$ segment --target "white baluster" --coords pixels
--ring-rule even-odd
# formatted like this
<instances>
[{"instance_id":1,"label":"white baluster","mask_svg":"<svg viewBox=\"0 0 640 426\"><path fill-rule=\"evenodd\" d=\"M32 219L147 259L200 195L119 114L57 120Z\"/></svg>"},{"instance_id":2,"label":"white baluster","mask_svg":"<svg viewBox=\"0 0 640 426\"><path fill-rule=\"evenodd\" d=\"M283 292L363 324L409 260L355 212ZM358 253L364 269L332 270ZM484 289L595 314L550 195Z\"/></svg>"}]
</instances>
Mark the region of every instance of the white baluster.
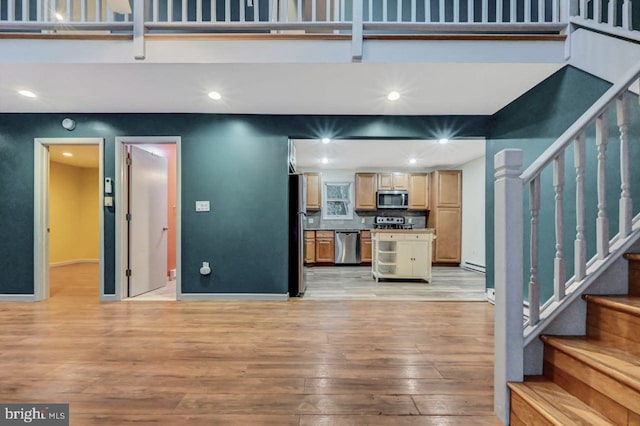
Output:
<instances>
[{"instance_id":1,"label":"white baluster","mask_svg":"<svg viewBox=\"0 0 640 426\"><path fill-rule=\"evenodd\" d=\"M259 22L260 20L260 0L253 0L253 13L254 11L253 17L253 21L255 22Z\"/></svg>"},{"instance_id":2,"label":"white baluster","mask_svg":"<svg viewBox=\"0 0 640 426\"><path fill-rule=\"evenodd\" d=\"M482 0L482 22L484 23L488 22L488 0Z\"/></svg>"},{"instance_id":3,"label":"white baluster","mask_svg":"<svg viewBox=\"0 0 640 426\"><path fill-rule=\"evenodd\" d=\"M503 14L504 0L496 0L496 22L500 23L503 22Z\"/></svg>"},{"instance_id":4,"label":"white baluster","mask_svg":"<svg viewBox=\"0 0 640 426\"><path fill-rule=\"evenodd\" d=\"M445 0L439 0L439 21L437 22L444 23L445 21Z\"/></svg>"},{"instance_id":5,"label":"white baluster","mask_svg":"<svg viewBox=\"0 0 640 426\"><path fill-rule=\"evenodd\" d=\"M538 218L540 206L540 177L539 175L530 182L530 212L531 216L530 231L530 277L528 286L529 292L529 325L536 325L539 321L539 316L540 300L538 280L537 274L538 264Z\"/></svg>"},{"instance_id":6,"label":"white baluster","mask_svg":"<svg viewBox=\"0 0 640 426\"><path fill-rule=\"evenodd\" d=\"M517 0L511 0L510 7L510 23L516 23L517 21Z\"/></svg>"},{"instance_id":7,"label":"white baluster","mask_svg":"<svg viewBox=\"0 0 640 426\"><path fill-rule=\"evenodd\" d=\"M602 4L602 0L592 0L593 8L593 19L596 23L600 23L602 18L601 13Z\"/></svg>"},{"instance_id":8,"label":"white baluster","mask_svg":"<svg viewBox=\"0 0 640 426\"><path fill-rule=\"evenodd\" d=\"M95 20L96 22L100 22L102 21L102 17L101 0L95 0Z\"/></svg>"},{"instance_id":9,"label":"white baluster","mask_svg":"<svg viewBox=\"0 0 640 426\"><path fill-rule=\"evenodd\" d=\"M246 10L245 1L247 0L236 0L238 1L239 9L239 22L244 22L246 21L245 16L245 8ZM187 3L187 0L181 0L185 3Z\"/></svg>"},{"instance_id":10,"label":"white baluster","mask_svg":"<svg viewBox=\"0 0 640 426\"><path fill-rule=\"evenodd\" d=\"M596 221L597 253L598 259L602 260L609 255L609 223L606 211L606 150L608 142L608 110L607 110L596 119L596 139L598 167L597 172L598 212Z\"/></svg>"},{"instance_id":11,"label":"white baluster","mask_svg":"<svg viewBox=\"0 0 640 426\"><path fill-rule=\"evenodd\" d=\"M169 22L173 22L173 0L167 0L167 21Z\"/></svg>"},{"instance_id":12,"label":"white baluster","mask_svg":"<svg viewBox=\"0 0 640 426\"><path fill-rule=\"evenodd\" d=\"M210 0L211 16L211 22L215 22L217 21L217 17L216 0ZM285 6L286 8L286 4L285 2Z\"/></svg>"},{"instance_id":13,"label":"white baluster","mask_svg":"<svg viewBox=\"0 0 640 426\"><path fill-rule=\"evenodd\" d=\"M317 0L312 0L312 13L311 22L317 22Z\"/></svg>"},{"instance_id":14,"label":"white baluster","mask_svg":"<svg viewBox=\"0 0 640 426\"><path fill-rule=\"evenodd\" d=\"M28 0L22 0L22 21L24 22L28 22L30 18L29 13L29 11ZM67 23L70 19L70 15L69 12L70 8L69 6L70 0L67 0L67 7L68 5L67 12ZM13 0L8 0L11 1L15 1Z\"/></svg>"},{"instance_id":15,"label":"white baluster","mask_svg":"<svg viewBox=\"0 0 640 426\"><path fill-rule=\"evenodd\" d=\"M80 0L81 12L81 22L87 22L87 0ZM39 0L38 2L38 6L40 4ZM38 13L38 20L39 18L39 11Z\"/></svg>"},{"instance_id":16,"label":"white baluster","mask_svg":"<svg viewBox=\"0 0 640 426\"><path fill-rule=\"evenodd\" d=\"M424 0L425 6L425 22L427 23L431 22L431 0Z\"/></svg>"},{"instance_id":17,"label":"white baluster","mask_svg":"<svg viewBox=\"0 0 640 426\"><path fill-rule=\"evenodd\" d=\"M397 0L397 17L396 21L398 22L402 22L402 0Z\"/></svg>"},{"instance_id":18,"label":"white baluster","mask_svg":"<svg viewBox=\"0 0 640 426\"><path fill-rule=\"evenodd\" d=\"M388 14L387 12L388 4L387 0L383 0L383 13L382 22L388 22Z\"/></svg>"},{"instance_id":19,"label":"white baluster","mask_svg":"<svg viewBox=\"0 0 640 426\"><path fill-rule=\"evenodd\" d=\"M621 25L623 29L628 30L632 30L632 2L629 0L624 0L622 8L622 21Z\"/></svg>"},{"instance_id":20,"label":"white baluster","mask_svg":"<svg viewBox=\"0 0 640 426\"><path fill-rule=\"evenodd\" d=\"M7 21L10 22L14 21L14 4L13 6L14 1L12 0L7 0Z\"/></svg>"},{"instance_id":21,"label":"white baluster","mask_svg":"<svg viewBox=\"0 0 640 426\"><path fill-rule=\"evenodd\" d=\"M530 23L531 21L531 0L524 0L524 22L526 23ZM539 0L541 1L543 0Z\"/></svg>"},{"instance_id":22,"label":"white baluster","mask_svg":"<svg viewBox=\"0 0 640 426\"><path fill-rule=\"evenodd\" d=\"M368 22L373 22L373 0L369 0L368 3ZM343 0L343 4L346 2Z\"/></svg>"},{"instance_id":23,"label":"white baluster","mask_svg":"<svg viewBox=\"0 0 640 426\"><path fill-rule=\"evenodd\" d=\"M575 281L580 281L585 277L586 269L586 242L584 238L584 216L585 212L584 203L584 186L585 150L585 136L584 131L575 139L574 157L574 161L576 172L576 237L574 245L575 255L574 253L575 263Z\"/></svg>"},{"instance_id":24,"label":"white baluster","mask_svg":"<svg viewBox=\"0 0 640 426\"><path fill-rule=\"evenodd\" d=\"M632 219L632 201L630 193L629 153L629 136L628 132L629 122L629 103L627 94L623 94L616 102L617 108L617 124L619 128L620 136L620 162L621 184L621 192L619 206L619 223L620 227L619 232L621 238L626 238L631 231Z\"/></svg>"},{"instance_id":25,"label":"white baluster","mask_svg":"<svg viewBox=\"0 0 640 426\"><path fill-rule=\"evenodd\" d=\"M43 6L42 4L44 0L37 0L36 9L37 7L36 14L37 18L36 18L38 22L41 22L43 20L43 16L42 12L43 10ZM82 0L84 5L84 1L86 1L87 0ZM86 22L86 18L85 16L85 20Z\"/></svg>"},{"instance_id":26,"label":"white baluster","mask_svg":"<svg viewBox=\"0 0 640 426\"><path fill-rule=\"evenodd\" d=\"M538 4L538 17L537 22L542 23L546 21L545 12L546 14L546 1L544 0L537 0Z\"/></svg>"},{"instance_id":27,"label":"white baluster","mask_svg":"<svg viewBox=\"0 0 640 426\"><path fill-rule=\"evenodd\" d=\"M331 21L331 13L330 15L331 9L331 0L325 0L326 10L326 20L327 22Z\"/></svg>"},{"instance_id":28,"label":"white baluster","mask_svg":"<svg viewBox=\"0 0 640 426\"><path fill-rule=\"evenodd\" d=\"M231 22L231 9L230 0L225 0L225 22Z\"/></svg>"},{"instance_id":29,"label":"white baluster","mask_svg":"<svg viewBox=\"0 0 640 426\"><path fill-rule=\"evenodd\" d=\"M580 7L579 14L582 19L586 19L588 18L587 11L587 0L580 0Z\"/></svg>"},{"instance_id":30,"label":"white baluster","mask_svg":"<svg viewBox=\"0 0 640 426\"><path fill-rule=\"evenodd\" d=\"M474 22L474 0L467 0L467 22Z\"/></svg>"},{"instance_id":31,"label":"white baluster","mask_svg":"<svg viewBox=\"0 0 640 426\"><path fill-rule=\"evenodd\" d=\"M460 22L460 0L453 0L453 22L458 23Z\"/></svg>"},{"instance_id":32,"label":"white baluster","mask_svg":"<svg viewBox=\"0 0 640 426\"><path fill-rule=\"evenodd\" d=\"M560 8L559 1L557 0L553 0L552 3L552 22L559 22L560 18L559 19L560 13Z\"/></svg>"},{"instance_id":33,"label":"white baluster","mask_svg":"<svg viewBox=\"0 0 640 426\"><path fill-rule=\"evenodd\" d=\"M196 21L198 22L202 22L202 0L196 0Z\"/></svg>"},{"instance_id":34,"label":"white baluster","mask_svg":"<svg viewBox=\"0 0 640 426\"><path fill-rule=\"evenodd\" d=\"M556 249L554 263L554 297L556 301L562 300L565 296L566 270L566 263L563 252L563 192L565 181L565 161L564 150L554 160L553 181L555 197L555 227Z\"/></svg>"},{"instance_id":35,"label":"white baluster","mask_svg":"<svg viewBox=\"0 0 640 426\"><path fill-rule=\"evenodd\" d=\"M181 16L181 21L183 22L187 22L188 14L187 5L188 7L188 0L181 0L182 5Z\"/></svg>"},{"instance_id":36,"label":"white baluster","mask_svg":"<svg viewBox=\"0 0 640 426\"><path fill-rule=\"evenodd\" d=\"M411 0L411 22L416 22L416 15L417 15L416 11L417 7L416 2L418 0Z\"/></svg>"},{"instance_id":37,"label":"white baluster","mask_svg":"<svg viewBox=\"0 0 640 426\"><path fill-rule=\"evenodd\" d=\"M72 2L71 0L67 0L66 3L66 22L71 22L72 20ZM23 8L29 9L28 8L27 0L23 0ZM27 14L26 20L28 20L28 16ZM23 17L24 15L24 9L23 11Z\"/></svg>"},{"instance_id":38,"label":"white baluster","mask_svg":"<svg viewBox=\"0 0 640 426\"><path fill-rule=\"evenodd\" d=\"M495 223L494 242L495 250L495 313L494 348L495 358L494 381L494 412L505 425L509 422L509 394L506 382L521 382L523 378L524 354L524 342L522 325L523 315L522 305L523 301L523 221L523 184L519 177L522 164L522 150L509 149L499 152L495 157L494 207Z\"/></svg>"},{"instance_id":39,"label":"white baluster","mask_svg":"<svg viewBox=\"0 0 640 426\"><path fill-rule=\"evenodd\" d=\"M50 17L51 21L57 21L57 19L56 15L58 7L57 2L57 0L51 0L51 9L50 13L53 15ZM11 4L14 2L12 1L8 2ZM100 0L95 0L98 1ZM13 16L12 19L13 21Z\"/></svg>"},{"instance_id":40,"label":"white baluster","mask_svg":"<svg viewBox=\"0 0 640 426\"><path fill-rule=\"evenodd\" d=\"M608 7L608 17L607 22L610 26L614 27L616 26L618 13L617 8L617 1L615 0L609 0Z\"/></svg>"},{"instance_id":41,"label":"white baluster","mask_svg":"<svg viewBox=\"0 0 640 426\"><path fill-rule=\"evenodd\" d=\"M154 22L158 22L159 20L159 0L152 0L152 21Z\"/></svg>"}]
</instances>

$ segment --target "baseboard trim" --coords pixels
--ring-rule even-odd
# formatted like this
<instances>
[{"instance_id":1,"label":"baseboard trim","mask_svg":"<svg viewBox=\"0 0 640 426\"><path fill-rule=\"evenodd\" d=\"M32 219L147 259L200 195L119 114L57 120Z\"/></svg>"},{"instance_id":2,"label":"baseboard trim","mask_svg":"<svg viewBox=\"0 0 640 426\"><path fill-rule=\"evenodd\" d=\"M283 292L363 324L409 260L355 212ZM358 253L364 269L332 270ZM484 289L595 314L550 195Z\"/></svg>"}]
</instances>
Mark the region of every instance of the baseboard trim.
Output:
<instances>
[{"instance_id":1,"label":"baseboard trim","mask_svg":"<svg viewBox=\"0 0 640 426\"><path fill-rule=\"evenodd\" d=\"M461 264L461 267L475 272L479 272L485 274L486 272L486 267L475 263L463 261Z\"/></svg>"},{"instance_id":2,"label":"baseboard trim","mask_svg":"<svg viewBox=\"0 0 640 426\"><path fill-rule=\"evenodd\" d=\"M101 294L100 297L100 302L114 302L119 301L119 300L115 294Z\"/></svg>"},{"instance_id":3,"label":"baseboard trim","mask_svg":"<svg viewBox=\"0 0 640 426\"><path fill-rule=\"evenodd\" d=\"M203 300L236 301L288 301L289 297L288 293L282 294L245 293L183 293L178 295L177 299L183 301Z\"/></svg>"},{"instance_id":4,"label":"baseboard trim","mask_svg":"<svg viewBox=\"0 0 640 426\"><path fill-rule=\"evenodd\" d=\"M99 259L76 259L78 260L73 260L60 262L50 263L49 266L52 267L65 266L82 263L99 263Z\"/></svg>"},{"instance_id":5,"label":"baseboard trim","mask_svg":"<svg viewBox=\"0 0 640 426\"><path fill-rule=\"evenodd\" d=\"M31 294L0 294L0 302L35 302L35 295Z\"/></svg>"}]
</instances>

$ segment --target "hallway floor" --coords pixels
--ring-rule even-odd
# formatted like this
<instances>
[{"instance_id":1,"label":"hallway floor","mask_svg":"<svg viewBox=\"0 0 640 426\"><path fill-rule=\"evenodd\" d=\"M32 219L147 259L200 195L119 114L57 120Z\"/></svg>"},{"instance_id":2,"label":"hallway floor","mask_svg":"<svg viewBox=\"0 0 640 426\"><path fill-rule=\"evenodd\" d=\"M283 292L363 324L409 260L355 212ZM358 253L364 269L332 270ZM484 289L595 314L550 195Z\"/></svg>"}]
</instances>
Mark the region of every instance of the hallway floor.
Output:
<instances>
[{"instance_id":1,"label":"hallway floor","mask_svg":"<svg viewBox=\"0 0 640 426\"><path fill-rule=\"evenodd\" d=\"M52 282L52 299L36 303L0 303L0 402L70 402L71 425L118 425L137 424L180 425L500 425L493 413L493 306L485 302L339 301L292 300L288 302L194 302L98 303L97 293L78 291L97 279L97 265L93 273L86 271L72 282Z\"/></svg>"}]
</instances>

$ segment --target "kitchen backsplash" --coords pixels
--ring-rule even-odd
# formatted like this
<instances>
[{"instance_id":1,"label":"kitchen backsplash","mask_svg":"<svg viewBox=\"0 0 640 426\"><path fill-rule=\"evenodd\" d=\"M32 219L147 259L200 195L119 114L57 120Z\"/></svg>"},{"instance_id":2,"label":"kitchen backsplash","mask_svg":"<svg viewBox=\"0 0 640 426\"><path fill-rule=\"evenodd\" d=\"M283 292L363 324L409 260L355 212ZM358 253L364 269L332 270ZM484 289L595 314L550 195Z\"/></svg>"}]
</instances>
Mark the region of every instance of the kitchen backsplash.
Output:
<instances>
[{"instance_id":1,"label":"kitchen backsplash","mask_svg":"<svg viewBox=\"0 0 640 426\"><path fill-rule=\"evenodd\" d=\"M354 212L353 219L347 220L322 219L322 215L320 211L311 211L307 212L307 219L305 222L305 229L313 230L318 229L372 229L376 216L400 216L405 217L406 223L413 225L413 229L422 229L426 228L426 212L422 211L415 212L405 211L400 212L398 211L391 213L387 210L380 210L369 212ZM364 218L364 223L361 222Z\"/></svg>"}]
</instances>

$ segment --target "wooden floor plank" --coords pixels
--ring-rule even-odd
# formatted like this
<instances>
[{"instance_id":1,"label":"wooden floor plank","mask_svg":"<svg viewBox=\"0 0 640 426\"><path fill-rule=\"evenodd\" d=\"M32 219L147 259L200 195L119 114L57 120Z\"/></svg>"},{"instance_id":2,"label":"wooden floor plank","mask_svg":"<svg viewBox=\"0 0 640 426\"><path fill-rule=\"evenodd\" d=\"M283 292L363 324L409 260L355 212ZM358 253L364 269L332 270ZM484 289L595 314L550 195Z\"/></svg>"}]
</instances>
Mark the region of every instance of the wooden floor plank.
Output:
<instances>
[{"instance_id":1,"label":"wooden floor plank","mask_svg":"<svg viewBox=\"0 0 640 426\"><path fill-rule=\"evenodd\" d=\"M294 300L287 302L134 302L98 303L98 265L83 264L52 269L51 300L39 303L0 303L0 400L4 402L69 402L72 425L116 425L139 424L172 425L289 425L306 424L489 425L500 424L492 412L493 307L485 302L347 301Z\"/></svg>"}]
</instances>

